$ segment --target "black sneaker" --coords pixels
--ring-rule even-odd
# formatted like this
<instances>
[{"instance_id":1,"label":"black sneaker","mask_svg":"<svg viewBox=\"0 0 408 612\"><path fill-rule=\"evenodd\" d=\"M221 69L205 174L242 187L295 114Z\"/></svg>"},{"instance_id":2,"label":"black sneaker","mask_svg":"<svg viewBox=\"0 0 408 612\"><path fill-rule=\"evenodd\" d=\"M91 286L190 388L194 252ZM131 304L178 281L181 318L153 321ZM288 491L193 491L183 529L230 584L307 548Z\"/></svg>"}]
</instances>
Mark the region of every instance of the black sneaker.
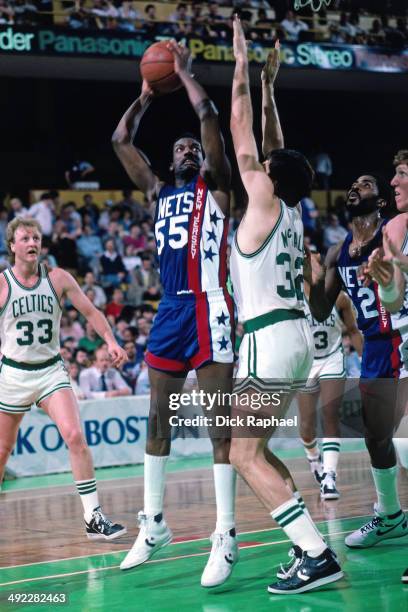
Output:
<instances>
[{"instance_id":1,"label":"black sneaker","mask_svg":"<svg viewBox=\"0 0 408 612\"><path fill-rule=\"evenodd\" d=\"M127 529L119 524L115 524L105 517L100 507L94 509L90 523L85 522L87 535L88 539L97 540L113 540L127 533Z\"/></svg>"},{"instance_id":2,"label":"black sneaker","mask_svg":"<svg viewBox=\"0 0 408 612\"><path fill-rule=\"evenodd\" d=\"M291 576L286 579L270 585L268 588L268 592L276 594L295 594L308 591L338 580L343 577L343 573L331 550L328 547L322 554L315 558L311 557L304 551L301 561Z\"/></svg>"},{"instance_id":3,"label":"black sneaker","mask_svg":"<svg viewBox=\"0 0 408 612\"><path fill-rule=\"evenodd\" d=\"M406 584L408 584L408 568L401 577L401 581Z\"/></svg>"},{"instance_id":4,"label":"black sneaker","mask_svg":"<svg viewBox=\"0 0 408 612\"><path fill-rule=\"evenodd\" d=\"M320 453L319 452L319 456L317 458L311 459L308 458L308 460L311 472L313 475L317 483L320 485L323 474L323 466L322 457Z\"/></svg>"},{"instance_id":5,"label":"black sneaker","mask_svg":"<svg viewBox=\"0 0 408 612\"><path fill-rule=\"evenodd\" d=\"M320 495L323 500L335 500L339 498L339 493L336 487L336 476L335 472L329 472L323 474L321 479L320 486Z\"/></svg>"},{"instance_id":6,"label":"black sneaker","mask_svg":"<svg viewBox=\"0 0 408 612\"><path fill-rule=\"evenodd\" d=\"M279 580L284 580L290 577L298 566L302 559L303 553L302 549L299 546L295 545L288 551L288 556L291 557L291 560L285 564L281 564L279 569L276 575Z\"/></svg>"}]
</instances>

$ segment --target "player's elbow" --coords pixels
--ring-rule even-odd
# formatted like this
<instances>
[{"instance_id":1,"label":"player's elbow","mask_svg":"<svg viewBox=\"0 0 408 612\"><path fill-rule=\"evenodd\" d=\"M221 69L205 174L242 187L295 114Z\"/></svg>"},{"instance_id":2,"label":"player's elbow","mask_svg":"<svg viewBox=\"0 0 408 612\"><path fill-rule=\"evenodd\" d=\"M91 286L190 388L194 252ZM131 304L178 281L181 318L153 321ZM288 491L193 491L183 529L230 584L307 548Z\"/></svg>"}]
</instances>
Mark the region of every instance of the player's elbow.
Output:
<instances>
[{"instance_id":1,"label":"player's elbow","mask_svg":"<svg viewBox=\"0 0 408 612\"><path fill-rule=\"evenodd\" d=\"M128 133L124 130L119 129L117 128L112 135L111 140L113 147L115 150L120 149L121 146L126 145L130 143L130 138Z\"/></svg>"}]
</instances>

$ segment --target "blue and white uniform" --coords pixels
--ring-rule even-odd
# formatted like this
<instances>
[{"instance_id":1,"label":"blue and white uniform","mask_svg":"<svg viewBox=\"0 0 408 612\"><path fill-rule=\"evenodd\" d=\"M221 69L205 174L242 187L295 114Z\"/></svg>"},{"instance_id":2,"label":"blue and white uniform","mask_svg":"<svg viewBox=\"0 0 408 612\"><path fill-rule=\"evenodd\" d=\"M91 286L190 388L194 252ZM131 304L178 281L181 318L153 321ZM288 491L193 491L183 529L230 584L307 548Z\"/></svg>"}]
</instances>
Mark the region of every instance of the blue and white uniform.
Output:
<instances>
[{"instance_id":1,"label":"blue and white uniform","mask_svg":"<svg viewBox=\"0 0 408 612\"><path fill-rule=\"evenodd\" d=\"M207 362L233 363L233 342L234 316L232 300L226 289L227 273L226 259L228 220L221 210L201 176L197 175L191 182L179 188L165 184L160 191L155 214L155 234L159 259L160 275L164 293L149 339L146 361L150 367L166 371L184 371L197 368Z\"/></svg>"},{"instance_id":2,"label":"blue and white uniform","mask_svg":"<svg viewBox=\"0 0 408 612\"><path fill-rule=\"evenodd\" d=\"M369 379L378 378L404 378L408 376L408 357L407 353L408 343L408 299L406 299L403 308L395 315L388 313L380 301L378 293L378 284L373 281L368 287L364 287L357 277L358 268L369 259L367 254L352 258L349 254L349 248L352 241L352 233L350 232L345 239L339 254L336 266L344 287L351 299L357 312L357 324L364 337L364 342L361 377ZM382 230L386 221L380 226L370 245L370 252L377 248L382 246Z\"/></svg>"}]
</instances>

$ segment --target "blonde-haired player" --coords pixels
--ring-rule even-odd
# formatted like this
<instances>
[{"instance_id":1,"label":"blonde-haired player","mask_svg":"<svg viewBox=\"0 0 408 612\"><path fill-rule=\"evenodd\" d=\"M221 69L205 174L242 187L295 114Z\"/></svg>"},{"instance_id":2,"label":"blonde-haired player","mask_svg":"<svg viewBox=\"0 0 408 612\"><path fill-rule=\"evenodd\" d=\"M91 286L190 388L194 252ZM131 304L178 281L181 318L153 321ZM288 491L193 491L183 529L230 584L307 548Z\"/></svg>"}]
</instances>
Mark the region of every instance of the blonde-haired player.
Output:
<instances>
[{"instance_id":1,"label":"blonde-haired player","mask_svg":"<svg viewBox=\"0 0 408 612\"><path fill-rule=\"evenodd\" d=\"M15 444L20 423L33 404L40 406L55 423L68 448L73 474L83 507L88 539L114 539L126 533L126 529L118 524L114 524L105 517L100 508L91 454L81 429L78 404L72 390L68 373L60 355L59 337L61 313L61 300L66 297L92 325L106 343L114 365L119 366L127 360L126 352L117 344L105 316L93 306L70 274L61 268L55 268L49 272L45 266L39 264L42 237L40 225L36 220L28 218L16 218L7 225L7 245L13 266L0 273L0 334L2 358L0 368L0 483L9 456Z\"/></svg>"},{"instance_id":2,"label":"blonde-haired player","mask_svg":"<svg viewBox=\"0 0 408 612\"><path fill-rule=\"evenodd\" d=\"M345 293L341 292L331 313L325 321L319 322L313 318L306 300L305 302L307 318L312 332L315 350L313 364L306 386L298 396L300 419L300 434L311 470L320 486L321 497L325 500L338 499L339 493L336 487L336 478L340 449L340 410L344 391L346 374L342 344L342 332L343 324L357 352L361 357L363 346L363 337L357 326L355 315L351 301ZM316 412L319 395L321 400L323 422L322 457L316 437ZM305 292L308 296L308 285L305 283Z\"/></svg>"}]
</instances>

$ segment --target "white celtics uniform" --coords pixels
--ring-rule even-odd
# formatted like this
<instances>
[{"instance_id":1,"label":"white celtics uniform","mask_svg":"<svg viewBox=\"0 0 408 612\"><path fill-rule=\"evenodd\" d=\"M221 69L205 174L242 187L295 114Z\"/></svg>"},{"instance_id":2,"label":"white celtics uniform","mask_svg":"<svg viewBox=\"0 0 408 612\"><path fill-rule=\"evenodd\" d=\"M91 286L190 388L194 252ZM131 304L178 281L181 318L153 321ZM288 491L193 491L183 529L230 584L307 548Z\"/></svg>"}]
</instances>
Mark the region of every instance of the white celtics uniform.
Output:
<instances>
[{"instance_id":1,"label":"white celtics uniform","mask_svg":"<svg viewBox=\"0 0 408 612\"><path fill-rule=\"evenodd\" d=\"M342 323L336 305L327 319L322 322L318 322L312 317L309 306L305 299L305 307L307 319L312 332L314 345L314 358L312 367L304 392L315 392L319 390L319 380L345 378L346 374L344 360L344 355L342 347Z\"/></svg>"},{"instance_id":2,"label":"white celtics uniform","mask_svg":"<svg viewBox=\"0 0 408 612\"><path fill-rule=\"evenodd\" d=\"M25 287L16 278L10 268L3 272L8 285L8 295L5 303L0 312L0 334L2 359L0 367L0 411L19 414L28 411L33 403L37 403L59 389L71 386L68 374L60 356L59 333L60 329L61 307L45 267L41 265L39 269L39 280L33 287Z\"/></svg>"},{"instance_id":3,"label":"white celtics uniform","mask_svg":"<svg viewBox=\"0 0 408 612\"><path fill-rule=\"evenodd\" d=\"M408 375L408 274L404 273L406 281L404 303L400 310L396 313L391 315L392 327L393 330L398 330L400 336L399 351L403 366L400 371L400 378L406 378ZM408 232L407 234L401 248L402 253L408 256Z\"/></svg>"},{"instance_id":4,"label":"white celtics uniform","mask_svg":"<svg viewBox=\"0 0 408 612\"><path fill-rule=\"evenodd\" d=\"M303 226L299 209L286 206L281 200L279 218L274 228L261 247L255 252L249 255L243 254L239 248L236 234L232 248L230 262L230 269L234 295L238 310L238 319L243 322L245 334L240 347L239 362L235 390L238 391L247 386L261 390L282 390L287 392L304 386L313 361L313 346L311 332L304 313L303 288Z\"/></svg>"}]
</instances>

